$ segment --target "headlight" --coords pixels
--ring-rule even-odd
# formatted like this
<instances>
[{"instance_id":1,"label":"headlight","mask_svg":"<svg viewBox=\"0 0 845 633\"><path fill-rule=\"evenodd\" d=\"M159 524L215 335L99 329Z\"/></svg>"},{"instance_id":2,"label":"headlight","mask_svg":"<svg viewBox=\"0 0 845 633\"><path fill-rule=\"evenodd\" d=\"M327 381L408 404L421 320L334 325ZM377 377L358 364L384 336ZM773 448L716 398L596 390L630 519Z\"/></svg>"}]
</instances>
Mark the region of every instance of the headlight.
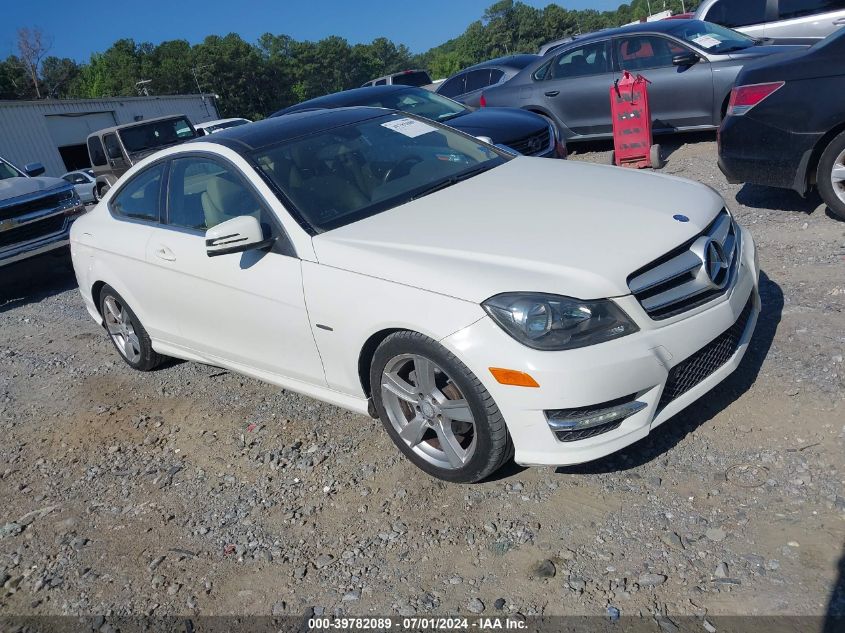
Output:
<instances>
[{"instance_id":1,"label":"headlight","mask_svg":"<svg viewBox=\"0 0 845 633\"><path fill-rule=\"evenodd\" d=\"M614 302L608 300L584 301L556 295L537 293L505 293L490 298L482 304L484 308L497 324L516 340L533 349L551 351L574 349L604 342L636 332L638 328Z\"/></svg>"}]
</instances>

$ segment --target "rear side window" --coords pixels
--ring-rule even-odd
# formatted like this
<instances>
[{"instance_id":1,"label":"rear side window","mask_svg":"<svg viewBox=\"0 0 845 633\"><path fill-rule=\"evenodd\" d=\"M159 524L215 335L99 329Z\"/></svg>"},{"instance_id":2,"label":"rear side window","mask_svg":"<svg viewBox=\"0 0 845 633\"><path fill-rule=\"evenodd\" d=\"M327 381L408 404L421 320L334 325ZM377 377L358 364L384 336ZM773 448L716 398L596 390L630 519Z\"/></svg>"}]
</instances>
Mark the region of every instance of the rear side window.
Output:
<instances>
[{"instance_id":1,"label":"rear side window","mask_svg":"<svg viewBox=\"0 0 845 633\"><path fill-rule=\"evenodd\" d=\"M766 22L766 12L767 0L717 0L701 19L731 28L735 28L762 23Z\"/></svg>"},{"instance_id":2,"label":"rear side window","mask_svg":"<svg viewBox=\"0 0 845 633\"><path fill-rule=\"evenodd\" d=\"M452 78L443 83L437 93L447 97L454 97L465 93L466 73L463 73Z\"/></svg>"},{"instance_id":3,"label":"rear side window","mask_svg":"<svg viewBox=\"0 0 845 633\"><path fill-rule=\"evenodd\" d=\"M467 74L466 87L466 92L471 92L485 88L490 84L490 69L482 69L480 70L472 71Z\"/></svg>"},{"instance_id":4,"label":"rear side window","mask_svg":"<svg viewBox=\"0 0 845 633\"><path fill-rule=\"evenodd\" d=\"M501 80L504 75L504 71L497 69L492 69L490 74L489 83L488 85L492 85L497 84Z\"/></svg>"},{"instance_id":5,"label":"rear side window","mask_svg":"<svg viewBox=\"0 0 845 633\"><path fill-rule=\"evenodd\" d=\"M165 167L165 163L159 163L150 167L136 175L124 185L111 202L111 208L114 214L125 218L150 221L158 221L160 217L160 201L161 185Z\"/></svg>"},{"instance_id":6,"label":"rear side window","mask_svg":"<svg viewBox=\"0 0 845 633\"><path fill-rule=\"evenodd\" d=\"M588 76L606 73L610 71L610 67L607 42L603 41L588 44L570 50L558 56L550 68L553 79Z\"/></svg>"},{"instance_id":7,"label":"rear side window","mask_svg":"<svg viewBox=\"0 0 845 633\"><path fill-rule=\"evenodd\" d=\"M107 161L104 149L99 137L94 136L89 138L87 142L90 161L93 166L102 166L107 164Z\"/></svg>"},{"instance_id":8,"label":"rear side window","mask_svg":"<svg viewBox=\"0 0 845 633\"><path fill-rule=\"evenodd\" d=\"M845 0L780 0L778 9L779 13L779 19L783 20L838 10L845 9Z\"/></svg>"},{"instance_id":9,"label":"rear side window","mask_svg":"<svg viewBox=\"0 0 845 633\"><path fill-rule=\"evenodd\" d=\"M377 86L381 85L385 85L387 84L387 80L385 79L378 79L380 80L376 80L374 83L365 85L373 85Z\"/></svg>"}]
</instances>

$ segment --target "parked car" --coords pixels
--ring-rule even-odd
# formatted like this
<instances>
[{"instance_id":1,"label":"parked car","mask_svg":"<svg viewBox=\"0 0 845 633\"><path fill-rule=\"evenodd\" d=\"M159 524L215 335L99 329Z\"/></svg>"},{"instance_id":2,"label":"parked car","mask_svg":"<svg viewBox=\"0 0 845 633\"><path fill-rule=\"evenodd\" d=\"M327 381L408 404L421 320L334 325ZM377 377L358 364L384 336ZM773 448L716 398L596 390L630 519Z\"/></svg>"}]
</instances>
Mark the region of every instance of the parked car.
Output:
<instances>
[{"instance_id":1,"label":"parked car","mask_svg":"<svg viewBox=\"0 0 845 633\"><path fill-rule=\"evenodd\" d=\"M196 131L185 115L175 115L155 118L133 123L116 126L100 130L88 136L87 141L88 154L96 180L95 188L97 196L101 198L130 167L150 154L172 145L190 140L198 136Z\"/></svg>"},{"instance_id":2,"label":"parked car","mask_svg":"<svg viewBox=\"0 0 845 633\"><path fill-rule=\"evenodd\" d=\"M770 39L777 43L813 43L822 39L845 25L845 0L704 0L695 13L696 18L736 29L754 37Z\"/></svg>"},{"instance_id":3,"label":"parked car","mask_svg":"<svg viewBox=\"0 0 845 633\"><path fill-rule=\"evenodd\" d=\"M63 175L62 179L72 184L83 203L92 203L97 201L98 197L96 187L96 178L92 169L85 169L69 172Z\"/></svg>"},{"instance_id":4,"label":"parked car","mask_svg":"<svg viewBox=\"0 0 845 633\"><path fill-rule=\"evenodd\" d=\"M427 71L421 70L405 70L374 79L364 83L361 87L388 85L399 85L419 87L430 85L433 81Z\"/></svg>"},{"instance_id":5,"label":"parked car","mask_svg":"<svg viewBox=\"0 0 845 633\"><path fill-rule=\"evenodd\" d=\"M30 163L22 171L0 156L0 267L68 246L70 225L85 209L72 185L61 179L43 176L45 169L40 163Z\"/></svg>"},{"instance_id":6,"label":"parked car","mask_svg":"<svg viewBox=\"0 0 845 633\"><path fill-rule=\"evenodd\" d=\"M694 13L686 12L687 13L682 13L669 16L663 19L669 20L688 19L694 19L695 17Z\"/></svg>"},{"instance_id":7,"label":"parked car","mask_svg":"<svg viewBox=\"0 0 845 633\"><path fill-rule=\"evenodd\" d=\"M813 98L814 96L845 94L845 31L840 31L804 52L776 60L766 60L747 66L738 76L726 117L719 132L719 166L731 183L745 182L792 189L803 195L815 186L829 209L845 220L845 103L840 99Z\"/></svg>"},{"instance_id":8,"label":"parked car","mask_svg":"<svg viewBox=\"0 0 845 633\"><path fill-rule=\"evenodd\" d=\"M500 84L507 81L521 70L538 59L536 55L524 54L497 58L463 69L445 81L436 89L437 93L473 107L479 107L482 91L487 87Z\"/></svg>"},{"instance_id":9,"label":"parked car","mask_svg":"<svg viewBox=\"0 0 845 633\"><path fill-rule=\"evenodd\" d=\"M745 353L760 309L755 246L749 233L735 222L720 195L707 186L682 179L580 162L562 163L508 154L434 121L399 112L357 107L296 113L238 127L163 151L138 163L71 232L73 262L86 309L104 327L122 358L134 369L151 370L167 355L222 367L382 420L387 433L409 460L431 475L454 482L478 481L494 472L513 454L518 464L571 464L596 459L637 441L719 384L735 369Z\"/></svg>"},{"instance_id":10,"label":"parked car","mask_svg":"<svg viewBox=\"0 0 845 633\"><path fill-rule=\"evenodd\" d=\"M566 44L573 42L581 36L579 35L571 35L548 42L540 47L537 54L542 57Z\"/></svg>"},{"instance_id":11,"label":"parked car","mask_svg":"<svg viewBox=\"0 0 845 633\"><path fill-rule=\"evenodd\" d=\"M246 124L251 122L250 120L243 118L228 118L209 121L197 124L193 124L198 136L203 136L217 132L228 128Z\"/></svg>"},{"instance_id":12,"label":"parked car","mask_svg":"<svg viewBox=\"0 0 845 633\"><path fill-rule=\"evenodd\" d=\"M520 107L542 114L555 122L562 138L572 141L612 137L609 90L624 70L643 74L649 81L648 90L654 133L717 129L725 112L733 82L741 67L753 59L797 49L789 46L767 46L747 36L720 26L696 20L662 20L603 31L579 38L533 65L529 66L506 83L483 91L487 106Z\"/></svg>"},{"instance_id":13,"label":"parked car","mask_svg":"<svg viewBox=\"0 0 845 633\"><path fill-rule=\"evenodd\" d=\"M387 108L406 112L442 123L476 137L482 137L494 144L504 145L522 154L543 157L566 157L566 146L558 142L550 124L542 117L516 108L501 108L473 110L455 101L423 89L403 86L379 86L345 91L309 100L274 113L272 117L309 110L356 106L363 106Z\"/></svg>"}]
</instances>

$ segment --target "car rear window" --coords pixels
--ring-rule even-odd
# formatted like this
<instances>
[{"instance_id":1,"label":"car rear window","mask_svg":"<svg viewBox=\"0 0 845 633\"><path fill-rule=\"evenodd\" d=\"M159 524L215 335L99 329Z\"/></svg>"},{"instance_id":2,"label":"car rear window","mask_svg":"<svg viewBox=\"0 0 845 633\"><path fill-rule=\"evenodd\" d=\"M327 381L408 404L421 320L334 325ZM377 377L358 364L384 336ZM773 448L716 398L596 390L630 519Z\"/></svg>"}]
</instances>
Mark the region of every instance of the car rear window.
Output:
<instances>
[{"instance_id":1,"label":"car rear window","mask_svg":"<svg viewBox=\"0 0 845 633\"><path fill-rule=\"evenodd\" d=\"M392 83L395 85L404 85L417 87L427 85L432 83L430 76L425 71L410 71L393 76Z\"/></svg>"}]
</instances>

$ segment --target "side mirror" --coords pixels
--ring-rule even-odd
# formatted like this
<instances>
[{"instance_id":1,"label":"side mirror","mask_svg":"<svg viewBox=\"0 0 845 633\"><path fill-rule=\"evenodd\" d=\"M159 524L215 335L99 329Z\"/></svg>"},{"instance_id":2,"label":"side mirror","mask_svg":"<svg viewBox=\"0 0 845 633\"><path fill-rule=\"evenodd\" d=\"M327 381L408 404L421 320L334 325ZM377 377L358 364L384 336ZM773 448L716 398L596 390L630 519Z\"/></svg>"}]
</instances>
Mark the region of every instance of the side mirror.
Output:
<instances>
[{"instance_id":1,"label":"side mirror","mask_svg":"<svg viewBox=\"0 0 845 633\"><path fill-rule=\"evenodd\" d=\"M24 168L24 172L31 177L36 177L41 175L45 173L45 168L40 162L28 163Z\"/></svg>"},{"instance_id":2,"label":"side mirror","mask_svg":"<svg viewBox=\"0 0 845 633\"><path fill-rule=\"evenodd\" d=\"M267 248L275 242L274 238L266 239L260 224L254 216L246 215L233 218L206 230L206 243L207 255L211 257Z\"/></svg>"},{"instance_id":3,"label":"side mirror","mask_svg":"<svg viewBox=\"0 0 845 633\"><path fill-rule=\"evenodd\" d=\"M684 53L673 57L672 62L674 66L685 67L691 66L699 62L700 60L699 56L694 53Z\"/></svg>"}]
</instances>

